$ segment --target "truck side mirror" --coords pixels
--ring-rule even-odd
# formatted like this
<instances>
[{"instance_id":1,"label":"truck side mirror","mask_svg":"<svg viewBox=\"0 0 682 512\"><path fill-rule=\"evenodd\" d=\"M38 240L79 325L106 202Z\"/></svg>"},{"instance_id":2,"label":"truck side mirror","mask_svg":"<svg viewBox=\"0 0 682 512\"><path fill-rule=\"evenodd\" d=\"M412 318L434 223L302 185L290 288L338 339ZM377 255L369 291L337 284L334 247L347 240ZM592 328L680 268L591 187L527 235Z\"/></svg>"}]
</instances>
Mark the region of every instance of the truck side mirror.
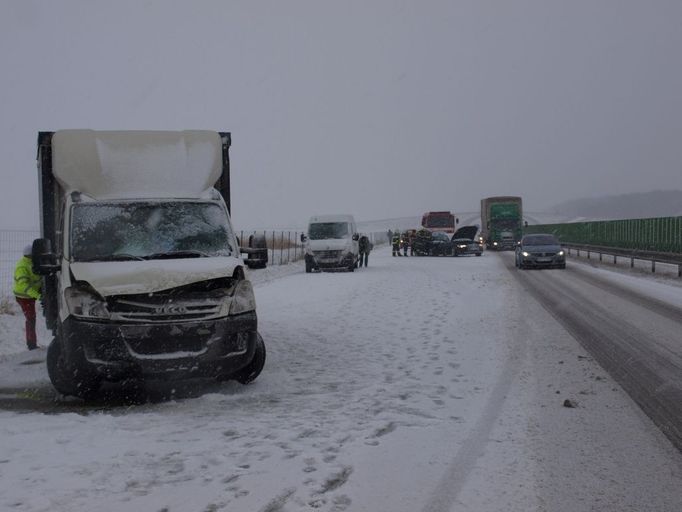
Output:
<instances>
[{"instance_id":1,"label":"truck side mirror","mask_svg":"<svg viewBox=\"0 0 682 512\"><path fill-rule=\"evenodd\" d=\"M303 233L301 233L300 238L301 242L303 243L307 240L307 236Z\"/></svg>"},{"instance_id":2,"label":"truck side mirror","mask_svg":"<svg viewBox=\"0 0 682 512\"><path fill-rule=\"evenodd\" d=\"M57 260L57 255L52 252L51 241L45 238L35 239L32 245L32 263L33 269L36 274L46 276L53 275L60 270L60 266Z\"/></svg>"}]
</instances>

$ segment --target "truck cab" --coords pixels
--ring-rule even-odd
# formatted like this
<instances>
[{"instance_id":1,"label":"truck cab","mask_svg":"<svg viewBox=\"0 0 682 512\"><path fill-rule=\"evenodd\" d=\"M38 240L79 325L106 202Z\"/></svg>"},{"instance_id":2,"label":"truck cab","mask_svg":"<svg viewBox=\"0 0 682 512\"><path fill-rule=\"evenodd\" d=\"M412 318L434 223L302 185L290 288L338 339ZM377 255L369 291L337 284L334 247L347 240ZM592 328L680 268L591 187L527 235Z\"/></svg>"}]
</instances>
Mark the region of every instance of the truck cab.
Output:
<instances>
[{"instance_id":1,"label":"truck cab","mask_svg":"<svg viewBox=\"0 0 682 512\"><path fill-rule=\"evenodd\" d=\"M343 270L354 271L357 267L359 255L359 238L355 221L352 215L343 214L333 215L319 215L311 217L308 224L307 235L303 237L305 245L305 260L306 272L310 273L314 270Z\"/></svg>"},{"instance_id":2,"label":"truck cab","mask_svg":"<svg viewBox=\"0 0 682 512\"><path fill-rule=\"evenodd\" d=\"M44 276L43 301L47 325L54 335L47 352L48 373L55 388L62 394L86 397L96 392L102 382L129 379L177 379L203 377L251 382L261 372L265 359L265 347L257 329L255 294L246 274L229 213L229 160L230 134L205 131L176 132L64 130L39 134L38 157L41 199L41 238L33 243L34 269Z\"/></svg>"}]
</instances>

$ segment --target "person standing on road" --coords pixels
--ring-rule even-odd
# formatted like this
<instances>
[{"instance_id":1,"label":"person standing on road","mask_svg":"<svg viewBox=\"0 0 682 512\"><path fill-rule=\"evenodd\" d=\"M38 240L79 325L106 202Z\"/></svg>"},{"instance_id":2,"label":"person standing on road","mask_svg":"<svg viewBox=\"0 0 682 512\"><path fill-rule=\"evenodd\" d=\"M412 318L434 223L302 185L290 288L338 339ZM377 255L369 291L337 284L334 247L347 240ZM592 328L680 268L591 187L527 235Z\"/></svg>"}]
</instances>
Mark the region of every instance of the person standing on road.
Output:
<instances>
[{"instance_id":1,"label":"person standing on road","mask_svg":"<svg viewBox=\"0 0 682 512\"><path fill-rule=\"evenodd\" d=\"M41 292L42 282L41 277L37 275L33 272L31 255L32 249L31 244L24 248L23 255L16 264L14 275L14 283L13 292L17 302L21 308L25 318L25 337L28 350L38 349L36 331L36 311L35 302L41 298Z\"/></svg>"},{"instance_id":2,"label":"person standing on road","mask_svg":"<svg viewBox=\"0 0 682 512\"><path fill-rule=\"evenodd\" d=\"M368 256L370 252L372 247L371 243L366 235L362 235L359 239L359 266L362 267L364 262L364 266L367 267L368 265Z\"/></svg>"},{"instance_id":3,"label":"person standing on road","mask_svg":"<svg viewBox=\"0 0 682 512\"><path fill-rule=\"evenodd\" d=\"M400 234L397 230L393 233L392 242L391 240L392 246L392 256L402 256L401 251L400 253L401 245L401 239Z\"/></svg>"}]
</instances>

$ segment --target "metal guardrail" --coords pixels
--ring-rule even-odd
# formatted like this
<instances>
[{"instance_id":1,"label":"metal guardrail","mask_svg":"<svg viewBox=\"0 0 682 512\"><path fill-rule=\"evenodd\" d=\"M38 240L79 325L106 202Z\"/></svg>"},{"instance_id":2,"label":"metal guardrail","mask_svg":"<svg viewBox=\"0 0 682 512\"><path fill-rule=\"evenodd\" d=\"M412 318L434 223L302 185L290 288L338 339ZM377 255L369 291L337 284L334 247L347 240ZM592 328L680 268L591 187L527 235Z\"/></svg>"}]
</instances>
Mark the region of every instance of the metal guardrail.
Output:
<instances>
[{"instance_id":1,"label":"metal guardrail","mask_svg":"<svg viewBox=\"0 0 682 512\"><path fill-rule=\"evenodd\" d=\"M598 256L599 261L603 261L604 255L613 257L613 263L616 264L619 257L630 260L630 267L634 268L635 260L651 262L651 272L656 273L656 263L673 265L677 265L678 272L677 273L678 277L682 277L682 254L655 251L637 250L591 245L567 243L562 242L562 246L565 247L570 255L572 250L576 250L576 256L580 256L581 251L585 252L588 259L594 254Z\"/></svg>"}]
</instances>

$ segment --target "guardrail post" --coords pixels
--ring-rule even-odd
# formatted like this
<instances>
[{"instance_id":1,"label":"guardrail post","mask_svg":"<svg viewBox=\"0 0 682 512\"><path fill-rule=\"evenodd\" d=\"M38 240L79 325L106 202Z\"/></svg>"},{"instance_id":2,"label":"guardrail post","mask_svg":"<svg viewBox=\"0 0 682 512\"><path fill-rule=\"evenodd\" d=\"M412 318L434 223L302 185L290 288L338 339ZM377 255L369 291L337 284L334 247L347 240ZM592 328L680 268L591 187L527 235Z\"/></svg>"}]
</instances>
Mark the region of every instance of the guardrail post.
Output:
<instances>
[{"instance_id":1,"label":"guardrail post","mask_svg":"<svg viewBox=\"0 0 682 512\"><path fill-rule=\"evenodd\" d=\"M587 250L587 259L590 259L591 251L589 250Z\"/></svg>"},{"instance_id":2,"label":"guardrail post","mask_svg":"<svg viewBox=\"0 0 682 512\"><path fill-rule=\"evenodd\" d=\"M631 268L634 268L634 257L631 257Z\"/></svg>"},{"instance_id":3,"label":"guardrail post","mask_svg":"<svg viewBox=\"0 0 682 512\"><path fill-rule=\"evenodd\" d=\"M602 254L603 253L599 252L599 261L602 262Z\"/></svg>"},{"instance_id":4,"label":"guardrail post","mask_svg":"<svg viewBox=\"0 0 682 512\"><path fill-rule=\"evenodd\" d=\"M614 253L613 257L613 261L614 265L617 264L617 257Z\"/></svg>"},{"instance_id":5,"label":"guardrail post","mask_svg":"<svg viewBox=\"0 0 682 512\"><path fill-rule=\"evenodd\" d=\"M290 255L291 239L291 235L290 231L288 231L288 235L287 252L287 264L290 263Z\"/></svg>"},{"instance_id":6,"label":"guardrail post","mask_svg":"<svg viewBox=\"0 0 682 512\"><path fill-rule=\"evenodd\" d=\"M679 265L678 266L678 278L682 277L682 264L681 264Z\"/></svg>"},{"instance_id":7,"label":"guardrail post","mask_svg":"<svg viewBox=\"0 0 682 512\"><path fill-rule=\"evenodd\" d=\"M652 260L652 273L655 273L655 269L656 269L655 265L656 261L654 260Z\"/></svg>"}]
</instances>

